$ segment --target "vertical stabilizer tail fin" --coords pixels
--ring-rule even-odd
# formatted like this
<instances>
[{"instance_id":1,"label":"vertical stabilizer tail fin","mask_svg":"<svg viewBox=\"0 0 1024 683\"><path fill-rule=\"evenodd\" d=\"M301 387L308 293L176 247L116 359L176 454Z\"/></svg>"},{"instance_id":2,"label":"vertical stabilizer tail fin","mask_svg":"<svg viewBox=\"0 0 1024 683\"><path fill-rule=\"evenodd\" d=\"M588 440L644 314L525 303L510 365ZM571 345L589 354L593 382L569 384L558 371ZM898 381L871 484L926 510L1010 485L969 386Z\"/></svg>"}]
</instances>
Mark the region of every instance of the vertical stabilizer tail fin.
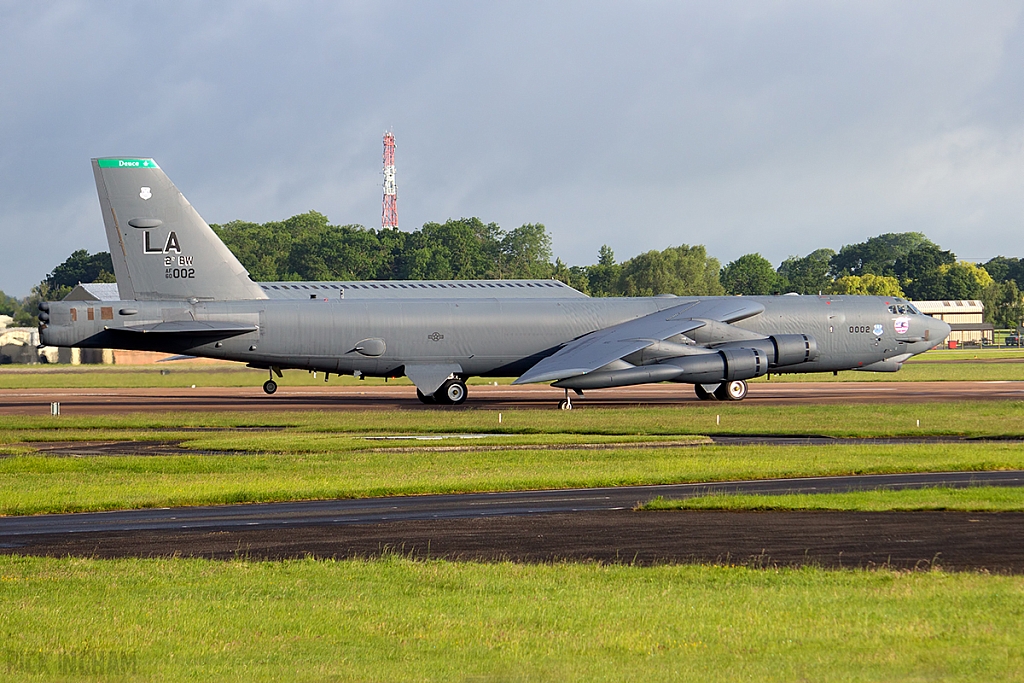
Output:
<instances>
[{"instance_id":1,"label":"vertical stabilizer tail fin","mask_svg":"<svg viewBox=\"0 0 1024 683\"><path fill-rule=\"evenodd\" d=\"M101 208L121 300L170 300L195 298L205 300L262 299L267 297L260 286L251 280L247 271L151 158L99 158L92 161Z\"/></svg>"}]
</instances>

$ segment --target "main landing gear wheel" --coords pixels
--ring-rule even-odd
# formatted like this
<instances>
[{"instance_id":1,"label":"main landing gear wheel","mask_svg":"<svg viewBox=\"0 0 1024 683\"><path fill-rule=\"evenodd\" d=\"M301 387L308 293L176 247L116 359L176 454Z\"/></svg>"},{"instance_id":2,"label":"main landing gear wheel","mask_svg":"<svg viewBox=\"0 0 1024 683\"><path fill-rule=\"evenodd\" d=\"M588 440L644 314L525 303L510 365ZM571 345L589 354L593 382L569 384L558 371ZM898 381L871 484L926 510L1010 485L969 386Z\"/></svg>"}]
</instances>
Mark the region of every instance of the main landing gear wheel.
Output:
<instances>
[{"instance_id":1,"label":"main landing gear wheel","mask_svg":"<svg viewBox=\"0 0 1024 683\"><path fill-rule=\"evenodd\" d=\"M422 393L419 389L416 390L417 398L424 404L433 404L436 402L434 395L426 395Z\"/></svg>"},{"instance_id":2,"label":"main landing gear wheel","mask_svg":"<svg viewBox=\"0 0 1024 683\"><path fill-rule=\"evenodd\" d=\"M715 396L718 400L739 401L743 400L746 396L748 391L747 383L744 381L734 381L721 384L715 391Z\"/></svg>"},{"instance_id":3,"label":"main landing gear wheel","mask_svg":"<svg viewBox=\"0 0 1024 683\"><path fill-rule=\"evenodd\" d=\"M272 379L268 379L263 385L263 389L268 395L272 395L277 391L278 385Z\"/></svg>"},{"instance_id":4,"label":"main landing gear wheel","mask_svg":"<svg viewBox=\"0 0 1024 683\"><path fill-rule=\"evenodd\" d=\"M694 389L695 393L699 400L706 401L713 400L717 400L714 391L710 391L705 387L709 385L695 384Z\"/></svg>"},{"instance_id":5,"label":"main landing gear wheel","mask_svg":"<svg viewBox=\"0 0 1024 683\"><path fill-rule=\"evenodd\" d=\"M460 405L465 402L467 395L467 389L463 380L455 378L447 380L434 395L436 402L448 405Z\"/></svg>"}]
</instances>

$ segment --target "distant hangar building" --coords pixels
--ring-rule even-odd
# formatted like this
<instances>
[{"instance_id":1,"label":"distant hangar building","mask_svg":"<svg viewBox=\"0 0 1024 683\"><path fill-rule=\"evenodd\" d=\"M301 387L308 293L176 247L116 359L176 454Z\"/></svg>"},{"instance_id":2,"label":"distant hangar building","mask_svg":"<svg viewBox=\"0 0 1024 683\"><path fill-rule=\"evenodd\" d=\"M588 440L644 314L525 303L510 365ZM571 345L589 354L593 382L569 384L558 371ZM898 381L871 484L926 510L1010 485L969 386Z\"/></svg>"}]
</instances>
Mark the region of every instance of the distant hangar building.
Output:
<instances>
[{"instance_id":1,"label":"distant hangar building","mask_svg":"<svg viewBox=\"0 0 1024 683\"><path fill-rule=\"evenodd\" d=\"M939 301L913 301L914 304L922 313L941 320L950 325L951 331L946 343L951 348L967 344L977 345L994 343L994 325L983 321L984 307L980 300L941 300Z\"/></svg>"}]
</instances>

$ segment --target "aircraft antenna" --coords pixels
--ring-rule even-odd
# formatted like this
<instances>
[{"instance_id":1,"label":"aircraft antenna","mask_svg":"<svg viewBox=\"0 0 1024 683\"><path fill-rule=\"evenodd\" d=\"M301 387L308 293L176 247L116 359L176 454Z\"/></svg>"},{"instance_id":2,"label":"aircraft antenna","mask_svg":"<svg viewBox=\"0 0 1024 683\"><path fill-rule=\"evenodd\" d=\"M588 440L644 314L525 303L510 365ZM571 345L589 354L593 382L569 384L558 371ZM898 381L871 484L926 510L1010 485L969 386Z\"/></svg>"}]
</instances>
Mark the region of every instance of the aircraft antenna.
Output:
<instances>
[{"instance_id":1,"label":"aircraft antenna","mask_svg":"<svg viewBox=\"0 0 1024 683\"><path fill-rule=\"evenodd\" d=\"M382 228L398 228L397 197L397 187L395 177L395 142L393 133L389 131L384 133L383 142L384 147L383 156L384 175L382 209Z\"/></svg>"}]
</instances>

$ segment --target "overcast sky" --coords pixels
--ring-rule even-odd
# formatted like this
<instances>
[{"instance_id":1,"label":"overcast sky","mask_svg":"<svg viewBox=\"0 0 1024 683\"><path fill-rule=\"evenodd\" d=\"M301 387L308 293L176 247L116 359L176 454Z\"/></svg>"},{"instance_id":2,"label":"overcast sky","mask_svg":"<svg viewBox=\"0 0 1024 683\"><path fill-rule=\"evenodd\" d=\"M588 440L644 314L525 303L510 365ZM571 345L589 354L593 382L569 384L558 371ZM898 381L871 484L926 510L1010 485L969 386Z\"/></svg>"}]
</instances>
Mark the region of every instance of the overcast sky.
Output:
<instances>
[{"instance_id":1,"label":"overcast sky","mask_svg":"<svg viewBox=\"0 0 1024 683\"><path fill-rule=\"evenodd\" d=\"M677 244L703 244L723 263L755 251L777 264L788 256L859 241L884 232L917 230L966 259L1024 255L1024 37L1021 2L692 2L386 2L32 2L0 0L0 289L21 297L75 249L107 250L89 160L92 156L153 156L208 222L279 220L313 208L337 224L381 225L381 133L395 131L400 227L411 232L427 222L472 215L510 229L527 222L542 222L553 236L555 254L570 264L594 264L600 245L609 244L619 259Z\"/></svg>"}]
</instances>

